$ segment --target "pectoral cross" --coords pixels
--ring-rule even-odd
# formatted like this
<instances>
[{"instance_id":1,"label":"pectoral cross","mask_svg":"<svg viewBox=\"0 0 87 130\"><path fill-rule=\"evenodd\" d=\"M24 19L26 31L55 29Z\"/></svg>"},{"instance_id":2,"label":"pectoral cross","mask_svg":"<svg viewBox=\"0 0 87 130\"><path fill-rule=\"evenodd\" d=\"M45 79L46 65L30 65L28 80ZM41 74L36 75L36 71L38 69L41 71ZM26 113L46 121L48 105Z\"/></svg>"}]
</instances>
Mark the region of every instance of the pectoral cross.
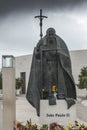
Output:
<instances>
[{"instance_id":1,"label":"pectoral cross","mask_svg":"<svg viewBox=\"0 0 87 130\"><path fill-rule=\"evenodd\" d=\"M39 18L40 22L40 38L42 39L43 34L42 31L43 19L46 18L47 18L47 16L43 16L42 13L42 9L40 9L40 15L39 16L35 16L35 18Z\"/></svg>"}]
</instances>

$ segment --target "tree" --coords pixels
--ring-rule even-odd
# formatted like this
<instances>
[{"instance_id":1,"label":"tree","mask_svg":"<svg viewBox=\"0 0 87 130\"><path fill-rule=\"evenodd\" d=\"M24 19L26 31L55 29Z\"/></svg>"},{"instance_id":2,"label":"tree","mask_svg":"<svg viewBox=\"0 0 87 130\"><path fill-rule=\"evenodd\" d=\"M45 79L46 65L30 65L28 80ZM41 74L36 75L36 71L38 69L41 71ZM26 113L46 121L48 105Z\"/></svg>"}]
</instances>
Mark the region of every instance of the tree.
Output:
<instances>
[{"instance_id":1,"label":"tree","mask_svg":"<svg viewBox=\"0 0 87 130\"><path fill-rule=\"evenodd\" d=\"M87 91L87 66L82 68L79 76L78 77L78 81L79 81L77 85L77 87L80 89L84 89L85 87ZM87 98L87 95L86 96Z\"/></svg>"}]
</instances>

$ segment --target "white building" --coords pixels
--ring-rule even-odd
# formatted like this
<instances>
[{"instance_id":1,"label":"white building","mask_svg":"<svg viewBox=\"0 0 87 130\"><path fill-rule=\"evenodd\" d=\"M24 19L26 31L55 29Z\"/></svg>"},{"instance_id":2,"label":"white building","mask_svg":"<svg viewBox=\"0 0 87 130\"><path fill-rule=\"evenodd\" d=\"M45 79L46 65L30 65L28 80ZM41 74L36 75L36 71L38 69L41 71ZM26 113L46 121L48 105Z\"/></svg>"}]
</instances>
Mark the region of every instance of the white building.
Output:
<instances>
[{"instance_id":1,"label":"white building","mask_svg":"<svg viewBox=\"0 0 87 130\"><path fill-rule=\"evenodd\" d=\"M26 91L28 83L30 71L32 59L32 55L26 55L24 56L20 56L15 58L15 62L16 62L15 66L16 70L16 78L21 77L22 77L24 82L23 81L23 85L22 88L23 86L22 91L23 95Z\"/></svg>"},{"instance_id":2,"label":"white building","mask_svg":"<svg viewBox=\"0 0 87 130\"><path fill-rule=\"evenodd\" d=\"M27 89L29 77L31 64L32 60L32 55L30 55L32 54L28 55L16 57L16 77L22 77L24 81L22 89L22 93L25 93ZM87 50L77 50L75 51L70 51L71 60L72 64L72 71L75 82L77 85L78 80L78 76L80 73L80 71L83 66L87 66L87 58L86 60L87 56Z\"/></svg>"}]
</instances>

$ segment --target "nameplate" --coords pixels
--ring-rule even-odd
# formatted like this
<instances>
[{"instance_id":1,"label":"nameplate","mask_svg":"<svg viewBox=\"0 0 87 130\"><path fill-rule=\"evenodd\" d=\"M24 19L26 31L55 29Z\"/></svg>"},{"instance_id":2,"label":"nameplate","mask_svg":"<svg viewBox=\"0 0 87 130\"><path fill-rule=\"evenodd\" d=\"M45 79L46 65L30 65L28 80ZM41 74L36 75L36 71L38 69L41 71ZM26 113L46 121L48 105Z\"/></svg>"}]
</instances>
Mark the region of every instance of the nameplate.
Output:
<instances>
[{"instance_id":1,"label":"nameplate","mask_svg":"<svg viewBox=\"0 0 87 130\"><path fill-rule=\"evenodd\" d=\"M65 100L58 100L56 101L56 105L49 105L49 101L47 100L40 100L40 124L49 124L53 122L57 122L58 124L67 125L68 123L68 122L72 121L73 123L76 119L76 104L72 105L68 110L67 108L67 104Z\"/></svg>"}]
</instances>

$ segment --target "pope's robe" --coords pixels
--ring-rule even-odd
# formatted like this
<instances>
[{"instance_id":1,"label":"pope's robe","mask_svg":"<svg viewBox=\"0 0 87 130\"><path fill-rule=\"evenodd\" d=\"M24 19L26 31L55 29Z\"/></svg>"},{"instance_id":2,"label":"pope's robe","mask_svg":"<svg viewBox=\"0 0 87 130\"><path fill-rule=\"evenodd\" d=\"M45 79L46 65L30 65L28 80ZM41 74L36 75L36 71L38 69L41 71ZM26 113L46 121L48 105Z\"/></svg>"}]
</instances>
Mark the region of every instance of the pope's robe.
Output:
<instances>
[{"instance_id":1,"label":"pope's robe","mask_svg":"<svg viewBox=\"0 0 87 130\"><path fill-rule=\"evenodd\" d=\"M65 99L68 103L68 99L72 99L76 99L76 92L74 80L72 74L71 62L69 52L67 47L64 41L57 35L56 34L54 29L53 28L49 28L47 31L46 36L43 37L38 43L34 49L32 60L30 75L29 80L28 86L27 93L26 97L33 107L35 107L37 111L37 115L41 114L40 113L40 99L49 99L49 96L51 99L52 93L52 86L56 86L57 99ZM69 100L70 104L72 104L73 103ZM42 95L45 94L44 96Z\"/></svg>"}]
</instances>

